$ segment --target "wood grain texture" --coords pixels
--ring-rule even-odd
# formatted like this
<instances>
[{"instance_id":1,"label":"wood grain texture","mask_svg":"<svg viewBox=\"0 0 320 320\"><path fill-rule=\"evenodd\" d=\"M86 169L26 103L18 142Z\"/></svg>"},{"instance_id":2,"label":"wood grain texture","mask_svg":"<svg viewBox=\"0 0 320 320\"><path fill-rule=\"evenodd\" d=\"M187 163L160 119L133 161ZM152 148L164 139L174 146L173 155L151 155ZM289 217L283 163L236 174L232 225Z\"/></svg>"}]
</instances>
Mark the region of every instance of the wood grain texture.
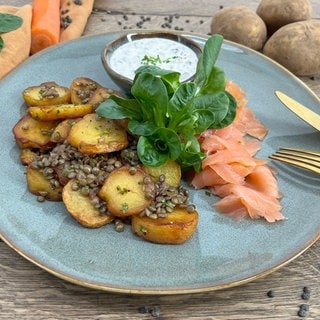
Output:
<instances>
[{"instance_id":1,"label":"wood grain texture","mask_svg":"<svg viewBox=\"0 0 320 320\"><path fill-rule=\"evenodd\" d=\"M160 311L159 319L226 319L230 320L251 319L259 320L264 319L299 319L297 312L301 303L307 303L310 309L308 319L320 319L320 242L318 242L293 262L266 277L239 287L207 293L170 296L135 296L109 293L80 287L61 280L33 265L14 252L2 242L0 242L0 319L12 320L57 319L61 320L86 319L150 319L154 318L150 313L141 314L138 309L147 305L150 309L158 307ZM304 286L308 286L311 291L311 299L306 301L301 298L302 291ZM267 296L268 290L273 290L275 295L272 299Z\"/></svg>"},{"instance_id":2,"label":"wood grain texture","mask_svg":"<svg viewBox=\"0 0 320 320\"><path fill-rule=\"evenodd\" d=\"M308 316L304 319L320 319L320 241L317 242L299 257L284 267L265 277L242 286L206 293L169 296L134 296L127 294L115 294L86 288L71 284L52 275L29 262L15 252L0 240L0 320L79 320L83 319L104 320L136 319L187 320L252 320L273 319L290 320L301 319L297 314L300 304L309 304ZM87 35L137 28L154 29L176 29L205 34L210 32L211 15L225 5L244 4L255 9L259 0L223 0L219 1L209 0L188 1L172 0L153 1L147 0L95 0L95 8L89 20L85 33ZM320 98L320 77L315 78L301 78ZM31 2L24 0L0 0L0 5L7 4L19 6ZM310 300L304 300L300 297L304 286L309 286L311 293ZM320 18L319 0L312 0L315 18ZM271 299L267 295L268 290L273 290L275 296ZM138 309L149 307L147 314Z\"/></svg>"}]
</instances>

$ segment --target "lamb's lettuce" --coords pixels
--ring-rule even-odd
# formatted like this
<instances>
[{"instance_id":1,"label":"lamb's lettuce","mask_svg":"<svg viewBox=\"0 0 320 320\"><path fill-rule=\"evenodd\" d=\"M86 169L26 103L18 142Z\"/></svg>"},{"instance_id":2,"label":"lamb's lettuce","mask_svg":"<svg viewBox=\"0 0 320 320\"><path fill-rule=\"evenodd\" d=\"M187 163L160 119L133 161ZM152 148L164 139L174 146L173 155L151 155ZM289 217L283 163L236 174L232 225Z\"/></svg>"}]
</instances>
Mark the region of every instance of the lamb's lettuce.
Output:
<instances>
[{"instance_id":1,"label":"lamb's lettuce","mask_svg":"<svg viewBox=\"0 0 320 320\"><path fill-rule=\"evenodd\" d=\"M197 135L210 128L222 128L230 124L234 120L236 111L236 102L233 96L225 90L226 86L226 77L224 71L220 68L215 66L223 41L223 37L219 35L213 35L206 42L202 54L199 59L194 80L181 83L179 72L164 70L152 65L143 65L136 72L131 92L132 97L124 98L112 96L98 107L96 111L100 116L111 119L129 119L128 128L131 133L139 136L137 149L139 158L143 164L155 167L163 164L169 159L177 161L183 169L193 168L198 172L201 168L201 162L206 156L201 150Z\"/></svg>"}]
</instances>

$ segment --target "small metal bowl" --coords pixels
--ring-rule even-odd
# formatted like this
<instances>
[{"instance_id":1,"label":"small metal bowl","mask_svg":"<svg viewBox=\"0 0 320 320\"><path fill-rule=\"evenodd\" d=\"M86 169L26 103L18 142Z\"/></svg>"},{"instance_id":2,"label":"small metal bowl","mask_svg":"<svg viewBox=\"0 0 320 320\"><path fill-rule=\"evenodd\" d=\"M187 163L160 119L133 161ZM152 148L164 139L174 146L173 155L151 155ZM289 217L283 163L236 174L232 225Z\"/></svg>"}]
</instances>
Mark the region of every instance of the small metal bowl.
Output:
<instances>
[{"instance_id":1,"label":"small metal bowl","mask_svg":"<svg viewBox=\"0 0 320 320\"><path fill-rule=\"evenodd\" d=\"M120 59L121 63L127 66L131 66L137 65L136 68L131 71L132 75L125 74L115 68L112 61L119 53L119 49L123 46L138 40L154 38L155 40L160 39L170 40L178 43L178 47L185 46L192 57L188 62L194 70L186 79L180 78L181 82L193 80L195 74L196 66L198 59L202 52L202 48L197 43L186 37L185 37L178 33L168 32L161 32L147 31L145 32L137 32L125 34L114 40L106 44L102 51L101 57L103 66L110 77L116 84L126 92L130 92L134 77L134 72L142 63L143 57L140 56L140 61L138 66L137 63L137 55L126 54L125 57ZM148 46L147 49L148 53L153 52L153 57L160 57L155 47L153 51L153 46ZM160 67L170 71L170 68ZM146 56L146 53L141 52L142 55ZM140 41L139 46L142 45ZM171 70L176 71L181 72L178 70ZM137 42L134 44L137 45ZM178 56L173 57L177 58Z\"/></svg>"}]
</instances>

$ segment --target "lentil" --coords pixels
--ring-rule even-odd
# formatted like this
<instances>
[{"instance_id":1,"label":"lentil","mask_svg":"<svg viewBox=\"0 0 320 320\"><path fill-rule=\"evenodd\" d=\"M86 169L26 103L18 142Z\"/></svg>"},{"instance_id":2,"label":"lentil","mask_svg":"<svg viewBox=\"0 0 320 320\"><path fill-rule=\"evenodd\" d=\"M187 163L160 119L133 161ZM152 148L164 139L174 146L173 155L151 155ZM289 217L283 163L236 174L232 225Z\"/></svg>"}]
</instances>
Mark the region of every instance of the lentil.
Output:
<instances>
[{"instance_id":1,"label":"lentil","mask_svg":"<svg viewBox=\"0 0 320 320\"><path fill-rule=\"evenodd\" d=\"M270 290L267 292L267 296L271 298L273 298L275 296L275 292L272 290Z\"/></svg>"},{"instance_id":2,"label":"lentil","mask_svg":"<svg viewBox=\"0 0 320 320\"><path fill-rule=\"evenodd\" d=\"M301 317L306 317L308 315L308 311L302 308L300 308L297 313L298 316Z\"/></svg>"},{"instance_id":3,"label":"lentil","mask_svg":"<svg viewBox=\"0 0 320 320\"><path fill-rule=\"evenodd\" d=\"M130 144L127 148L121 151L108 154L99 154L89 155L83 154L77 149L73 147L66 141L56 144L54 148L50 150L42 150L38 152L30 165L33 168L39 170L50 183L52 188L57 188L65 184L72 179L74 180L71 187L72 191L79 191L83 195L89 198L93 206L102 214L110 214L107 209L107 203L98 196L98 193L108 175L114 170L123 166L130 166L129 172L134 175L141 164L137 155L137 141L134 137L129 137ZM151 203L149 207L144 210L141 215L145 215L153 219L164 218L173 211L176 206L180 206L185 208L190 212L194 212L195 208L193 204L189 204L189 192L183 186L173 187L167 184L165 175L160 175L159 179L155 182L149 175L142 182L146 198L151 199ZM118 232L123 232L126 222L130 222L128 218L114 220L115 230ZM36 198L40 202L45 201L47 193L43 192ZM124 213L128 210L128 205L124 202L122 209ZM119 186L119 192L124 193L129 191Z\"/></svg>"}]
</instances>

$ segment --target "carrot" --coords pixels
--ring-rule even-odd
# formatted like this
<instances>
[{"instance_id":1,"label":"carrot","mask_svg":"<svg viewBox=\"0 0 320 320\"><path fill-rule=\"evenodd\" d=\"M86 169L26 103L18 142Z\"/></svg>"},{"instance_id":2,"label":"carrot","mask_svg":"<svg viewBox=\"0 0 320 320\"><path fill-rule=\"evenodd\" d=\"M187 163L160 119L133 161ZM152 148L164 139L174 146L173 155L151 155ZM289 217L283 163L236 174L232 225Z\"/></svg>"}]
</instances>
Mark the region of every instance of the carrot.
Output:
<instances>
[{"instance_id":1,"label":"carrot","mask_svg":"<svg viewBox=\"0 0 320 320\"><path fill-rule=\"evenodd\" d=\"M93 8L94 0L61 0L61 25L60 42L68 41L69 40L75 39L81 36L86 26L89 17L91 13Z\"/></svg>"},{"instance_id":2,"label":"carrot","mask_svg":"<svg viewBox=\"0 0 320 320\"><path fill-rule=\"evenodd\" d=\"M33 7L31 29L31 48L30 53L33 54L50 46L59 43L60 31L60 0L33 0Z\"/></svg>"}]
</instances>

